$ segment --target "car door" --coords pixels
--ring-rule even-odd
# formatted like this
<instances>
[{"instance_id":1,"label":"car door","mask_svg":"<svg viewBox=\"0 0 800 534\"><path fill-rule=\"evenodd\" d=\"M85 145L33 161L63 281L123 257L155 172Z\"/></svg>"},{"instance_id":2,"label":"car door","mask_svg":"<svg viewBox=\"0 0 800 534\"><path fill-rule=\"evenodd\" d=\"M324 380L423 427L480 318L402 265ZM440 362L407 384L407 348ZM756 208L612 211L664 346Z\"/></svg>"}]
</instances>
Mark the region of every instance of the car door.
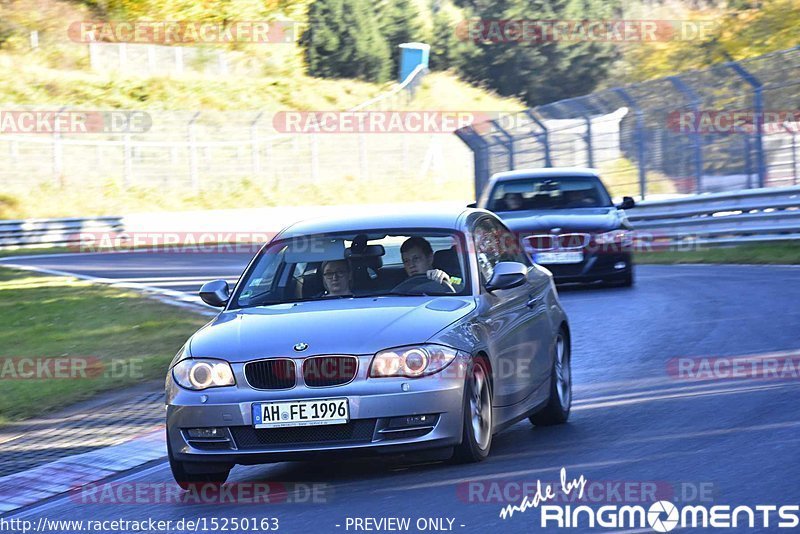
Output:
<instances>
[{"instance_id":1,"label":"car door","mask_svg":"<svg viewBox=\"0 0 800 534\"><path fill-rule=\"evenodd\" d=\"M508 406L525 401L543 381L542 371L549 368L547 361L549 357L548 328L545 305L545 297L548 285L542 281L533 265L521 249L515 236L495 218L487 217L476 222L473 234L475 241L475 251L483 297L486 303L483 319L488 335L487 344L493 361L494 405L499 406ZM518 261L528 267L529 275L525 283L518 287L489 293L483 289L493 273L494 268L500 261Z\"/></svg>"}]
</instances>

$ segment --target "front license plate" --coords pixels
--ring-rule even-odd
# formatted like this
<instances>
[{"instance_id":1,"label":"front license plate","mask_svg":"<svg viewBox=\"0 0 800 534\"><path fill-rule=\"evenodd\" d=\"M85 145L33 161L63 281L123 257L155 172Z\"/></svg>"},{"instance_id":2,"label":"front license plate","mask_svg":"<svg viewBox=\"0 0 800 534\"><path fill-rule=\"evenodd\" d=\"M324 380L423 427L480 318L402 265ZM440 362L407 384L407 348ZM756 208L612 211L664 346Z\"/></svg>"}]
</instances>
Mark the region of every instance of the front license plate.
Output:
<instances>
[{"instance_id":1,"label":"front license plate","mask_svg":"<svg viewBox=\"0 0 800 534\"><path fill-rule=\"evenodd\" d=\"M581 263L584 258L583 251L571 251L569 252L544 252L535 254L534 261L539 264L564 264Z\"/></svg>"},{"instance_id":2,"label":"front license plate","mask_svg":"<svg viewBox=\"0 0 800 534\"><path fill-rule=\"evenodd\" d=\"M349 419L349 407L347 398L309 400L263 403L253 403L252 408L253 421L256 428L276 428L306 426L342 424L347 423Z\"/></svg>"}]
</instances>

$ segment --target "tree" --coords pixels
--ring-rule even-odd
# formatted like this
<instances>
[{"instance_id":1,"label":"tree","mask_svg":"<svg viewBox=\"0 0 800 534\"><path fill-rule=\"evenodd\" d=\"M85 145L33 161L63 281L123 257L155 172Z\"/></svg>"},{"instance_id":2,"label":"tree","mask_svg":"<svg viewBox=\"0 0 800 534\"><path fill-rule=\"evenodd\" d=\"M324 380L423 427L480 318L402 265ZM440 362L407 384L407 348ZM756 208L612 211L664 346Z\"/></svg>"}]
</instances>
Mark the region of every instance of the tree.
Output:
<instances>
[{"instance_id":1,"label":"tree","mask_svg":"<svg viewBox=\"0 0 800 534\"><path fill-rule=\"evenodd\" d=\"M367 81L382 82L388 79L391 63L387 41L379 32L373 6L366 0L318 0L309 7L309 25L301 37L300 43L304 50L308 71L312 76L357 78Z\"/></svg>"},{"instance_id":2,"label":"tree","mask_svg":"<svg viewBox=\"0 0 800 534\"><path fill-rule=\"evenodd\" d=\"M398 46L403 43L419 41L422 36L422 26L419 12L413 0L386 0L376 6L379 30L388 43L392 65L392 73L398 72L400 54Z\"/></svg>"},{"instance_id":3,"label":"tree","mask_svg":"<svg viewBox=\"0 0 800 534\"><path fill-rule=\"evenodd\" d=\"M459 34L459 29L464 23L464 18L460 11L450 5L445 5L434 14L430 56L430 69L435 70L445 70L458 67L463 61L468 61L471 47Z\"/></svg>"},{"instance_id":4,"label":"tree","mask_svg":"<svg viewBox=\"0 0 800 534\"><path fill-rule=\"evenodd\" d=\"M609 68L618 55L614 43L587 39L555 40L546 37L527 41L487 39L470 41L475 48L473 60L461 62L461 71L469 80L487 83L502 95L522 97L529 105L534 106L591 92L606 76ZM564 21L573 25L582 20L592 21L610 19L617 2L602 2L598 0L480 0L473 3L476 15L485 25L492 21Z\"/></svg>"}]
</instances>

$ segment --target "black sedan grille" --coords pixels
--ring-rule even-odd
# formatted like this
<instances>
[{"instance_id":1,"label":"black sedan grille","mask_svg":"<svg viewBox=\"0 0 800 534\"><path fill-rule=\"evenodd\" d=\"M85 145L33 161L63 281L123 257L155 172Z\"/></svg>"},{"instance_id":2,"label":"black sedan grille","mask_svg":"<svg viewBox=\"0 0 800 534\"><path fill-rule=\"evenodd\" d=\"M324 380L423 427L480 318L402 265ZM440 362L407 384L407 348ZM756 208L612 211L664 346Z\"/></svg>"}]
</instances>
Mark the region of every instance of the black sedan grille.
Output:
<instances>
[{"instance_id":1,"label":"black sedan grille","mask_svg":"<svg viewBox=\"0 0 800 534\"><path fill-rule=\"evenodd\" d=\"M539 234L525 237L530 247L537 251L545 251L558 250L562 251L579 250L589 245L591 239L591 235L586 233L568 233L564 234Z\"/></svg>"},{"instance_id":2,"label":"black sedan grille","mask_svg":"<svg viewBox=\"0 0 800 534\"><path fill-rule=\"evenodd\" d=\"M358 366L358 358L351 356L322 356L307 358L303 363L303 375L306 385L310 387L321 387L345 384L353 380L356 374Z\"/></svg>"},{"instance_id":3,"label":"black sedan grille","mask_svg":"<svg viewBox=\"0 0 800 534\"><path fill-rule=\"evenodd\" d=\"M260 429L250 426L241 426L229 427L235 442L239 450L268 448L278 445L286 445L299 444L308 445L312 444L351 443L370 442L374 434L376 419L357 419L344 424L267 429Z\"/></svg>"},{"instance_id":4,"label":"black sedan grille","mask_svg":"<svg viewBox=\"0 0 800 534\"><path fill-rule=\"evenodd\" d=\"M294 387L296 382L296 373L294 360L289 359L280 358L276 359L262 360L247 363L244 368L245 376L248 382L253 388L266 390L287 389Z\"/></svg>"}]
</instances>

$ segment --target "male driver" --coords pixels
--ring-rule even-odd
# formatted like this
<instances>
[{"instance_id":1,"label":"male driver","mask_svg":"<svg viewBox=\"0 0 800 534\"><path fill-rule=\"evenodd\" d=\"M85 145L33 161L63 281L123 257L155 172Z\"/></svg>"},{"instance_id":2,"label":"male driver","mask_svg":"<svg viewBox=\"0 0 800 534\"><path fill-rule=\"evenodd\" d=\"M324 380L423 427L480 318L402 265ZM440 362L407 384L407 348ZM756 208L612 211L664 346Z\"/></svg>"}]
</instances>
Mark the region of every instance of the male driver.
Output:
<instances>
[{"instance_id":1,"label":"male driver","mask_svg":"<svg viewBox=\"0 0 800 534\"><path fill-rule=\"evenodd\" d=\"M352 275L348 260L323 261L322 268L323 283L325 288L325 295L337 296L342 295L352 295L351 287Z\"/></svg>"},{"instance_id":2,"label":"male driver","mask_svg":"<svg viewBox=\"0 0 800 534\"><path fill-rule=\"evenodd\" d=\"M400 249L402 259L405 270L409 277L420 275L425 275L431 280L443 285L451 284L450 276L445 272L438 269L434 269L433 264L434 255L430 243L422 237L417 236L413 236L404 241Z\"/></svg>"}]
</instances>

